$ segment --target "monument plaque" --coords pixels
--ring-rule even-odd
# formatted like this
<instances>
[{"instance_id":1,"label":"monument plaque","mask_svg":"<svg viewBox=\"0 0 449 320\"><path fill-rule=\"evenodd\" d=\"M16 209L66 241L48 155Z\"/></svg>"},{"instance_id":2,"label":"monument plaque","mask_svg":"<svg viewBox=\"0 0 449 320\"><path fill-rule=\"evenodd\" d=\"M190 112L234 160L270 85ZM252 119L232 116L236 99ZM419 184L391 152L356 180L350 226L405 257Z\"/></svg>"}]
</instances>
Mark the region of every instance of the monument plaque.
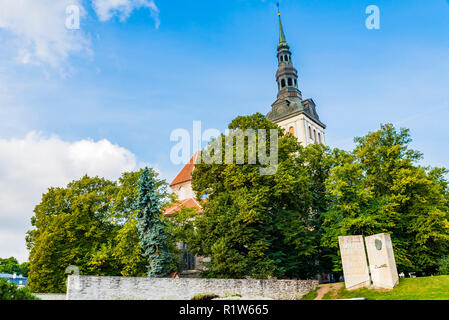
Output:
<instances>
[{"instance_id":1,"label":"monument plaque","mask_svg":"<svg viewBox=\"0 0 449 320\"><path fill-rule=\"evenodd\" d=\"M383 289L393 289L399 282L399 280L390 234L378 234L369 237L365 237L366 246L367 250L372 280L374 288Z\"/></svg>"},{"instance_id":2,"label":"monument plaque","mask_svg":"<svg viewBox=\"0 0 449 320\"><path fill-rule=\"evenodd\" d=\"M363 236L344 236L339 238L339 243L343 267L346 290L352 290L370 286L370 279Z\"/></svg>"}]
</instances>

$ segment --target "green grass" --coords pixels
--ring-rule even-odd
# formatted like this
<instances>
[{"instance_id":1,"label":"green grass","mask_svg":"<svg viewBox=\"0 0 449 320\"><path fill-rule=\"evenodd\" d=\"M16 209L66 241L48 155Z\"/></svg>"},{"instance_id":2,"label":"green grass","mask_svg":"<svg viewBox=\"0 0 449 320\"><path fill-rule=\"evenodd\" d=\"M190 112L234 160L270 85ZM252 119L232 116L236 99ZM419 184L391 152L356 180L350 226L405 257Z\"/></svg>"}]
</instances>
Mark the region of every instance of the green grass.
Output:
<instances>
[{"instance_id":1,"label":"green grass","mask_svg":"<svg viewBox=\"0 0 449 320\"><path fill-rule=\"evenodd\" d=\"M212 300L216 298L219 298L219 296L214 294L200 294L195 296L190 300L201 301L205 301Z\"/></svg>"},{"instance_id":2,"label":"green grass","mask_svg":"<svg viewBox=\"0 0 449 320\"><path fill-rule=\"evenodd\" d=\"M317 297L318 293L318 288L314 290L303 296L300 300L313 300Z\"/></svg>"},{"instance_id":3,"label":"green grass","mask_svg":"<svg viewBox=\"0 0 449 320\"><path fill-rule=\"evenodd\" d=\"M340 299L363 298L370 300L449 300L449 276L436 276L432 277L408 278L400 279L400 284L392 290L378 290L365 288L357 290L348 291L344 287L337 291L329 291L323 298L323 300L330 299Z\"/></svg>"}]
</instances>

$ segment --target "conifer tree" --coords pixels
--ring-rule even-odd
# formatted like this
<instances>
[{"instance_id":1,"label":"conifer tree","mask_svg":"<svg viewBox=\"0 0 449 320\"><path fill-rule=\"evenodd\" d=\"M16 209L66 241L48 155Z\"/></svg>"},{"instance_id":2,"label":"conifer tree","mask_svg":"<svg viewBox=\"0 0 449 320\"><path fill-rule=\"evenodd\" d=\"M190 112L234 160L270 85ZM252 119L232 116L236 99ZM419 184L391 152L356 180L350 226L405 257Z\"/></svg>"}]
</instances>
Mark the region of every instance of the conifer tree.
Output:
<instances>
[{"instance_id":1,"label":"conifer tree","mask_svg":"<svg viewBox=\"0 0 449 320\"><path fill-rule=\"evenodd\" d=\"M166 277L170 272L170 266L171 258L167 244L167 235L165 231L166 224L160 220L161 213L159 200L156 194L156 183L152 172L146 167L138 182L138 198L136 204L136 209L138 210L137 219L137 225L140 239L140 243L144 251L143 255L148 262L148 277Z\"/></svg>"}]
</instances>

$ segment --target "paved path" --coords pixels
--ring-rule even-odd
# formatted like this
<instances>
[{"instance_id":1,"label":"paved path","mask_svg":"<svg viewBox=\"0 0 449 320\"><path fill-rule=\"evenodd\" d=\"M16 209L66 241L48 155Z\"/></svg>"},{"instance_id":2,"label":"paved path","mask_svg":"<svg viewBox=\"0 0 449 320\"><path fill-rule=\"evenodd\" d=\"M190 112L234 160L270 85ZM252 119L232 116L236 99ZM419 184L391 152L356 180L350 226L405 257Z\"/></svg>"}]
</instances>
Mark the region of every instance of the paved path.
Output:
<instances>
[{"instance_id":1,"label":"paved path","mask_svg":"<svg viewBox=\"0 0 449 320\"><path fill-rule=\"evenodd\" d=\"M332 284L326 284L320 285L318 289L317 296L314 300L322 300L325 294L332 290L333 291L338 291L344 285L341 283L334 283Z\"/></svg>"}]
</instances>

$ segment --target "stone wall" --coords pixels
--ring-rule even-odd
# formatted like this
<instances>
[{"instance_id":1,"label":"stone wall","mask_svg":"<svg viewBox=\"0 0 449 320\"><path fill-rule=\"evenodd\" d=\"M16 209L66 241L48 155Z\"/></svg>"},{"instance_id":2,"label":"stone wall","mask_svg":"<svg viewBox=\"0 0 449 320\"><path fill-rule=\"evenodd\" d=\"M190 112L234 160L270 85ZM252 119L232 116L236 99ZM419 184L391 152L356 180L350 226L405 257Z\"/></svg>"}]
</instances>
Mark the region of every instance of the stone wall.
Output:
<instances>
[{"instance_id":1,"label":"stone wall","mask_svg":"<svg viewBox=\"0 0 449 320\"><path fill-rule=\"evenodd\" d=\"M240 294L245 297L251 298L256 297L262 297L281 300L297 299L315 289L318 285L318 281L314 280L239 280L217 279L182 279L160 278L137 278L115 277L100 277L71 275L68 279L67 290L67 300L189 300L199 294L215 294L220 296L224 296L232 294Z\"/></svg>"}]
</instances>

